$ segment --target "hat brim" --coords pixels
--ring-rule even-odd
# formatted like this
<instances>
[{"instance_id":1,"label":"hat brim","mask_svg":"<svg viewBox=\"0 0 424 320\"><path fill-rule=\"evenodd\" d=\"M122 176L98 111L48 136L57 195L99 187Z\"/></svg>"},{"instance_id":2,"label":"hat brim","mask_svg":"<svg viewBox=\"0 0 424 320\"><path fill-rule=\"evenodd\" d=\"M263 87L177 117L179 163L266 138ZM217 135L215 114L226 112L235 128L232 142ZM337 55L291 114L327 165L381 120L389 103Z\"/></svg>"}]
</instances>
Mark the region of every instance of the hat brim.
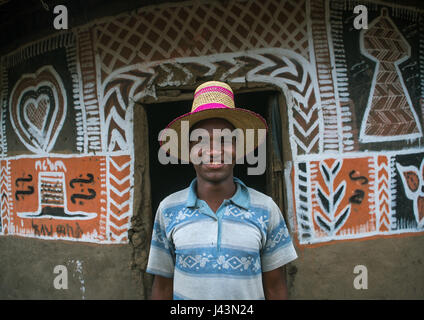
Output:
<instances>
[{"instance_id":1,"label":"hat brim","mask_svg":"<svg viewBox=\"0 0 424 320\"><path fill-rule=\"evenodd\" d=\"M167 153L176 158L181 159L181 125L182 121L189 121L189 130L197 123L203 120L215 118L220 118L225 120L232 124L236 128L242 129L244 134L244 155L254 151L260 144L264 143L266 139L266 135L262 136L258 135L258 129L262 129L269 130L265 119L260 115L250 110L239 108L217 108L213 109L208 109L196 112L191 112L184 114L170 122L166 128L174 130L178 136L177 144L178 142L178 147L172 146L173 140L166 143L170 147ZM253 144L246 144L246 129L253 129L254 137ZM165 142L163 136L159 137L161 148L163 147ZM178 150L178 155L173 151L176 149ZM162 132L162 135L166 132L165 131Z\"/></svg>"}]
</instances>

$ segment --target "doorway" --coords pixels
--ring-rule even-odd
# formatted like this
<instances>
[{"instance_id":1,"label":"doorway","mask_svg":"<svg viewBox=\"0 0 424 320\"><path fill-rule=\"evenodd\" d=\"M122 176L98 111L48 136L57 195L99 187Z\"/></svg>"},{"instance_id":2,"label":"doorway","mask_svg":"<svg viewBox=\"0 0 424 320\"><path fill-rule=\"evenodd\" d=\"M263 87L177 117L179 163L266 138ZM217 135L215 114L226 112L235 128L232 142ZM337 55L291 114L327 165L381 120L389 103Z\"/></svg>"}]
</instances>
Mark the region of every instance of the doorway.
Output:
<instances>
[{"instance_id":1,"label":"doorway","mask_svg":"<svg viewBox=\"0 0 424 320\"><path fill-rule=\"evenodd\" d=\"M234 171L234 176L240 179L248 186L271 196L280 207L283 212L283 181L282 172L278 175L278 170L282 171L282 160L281 125L280 109L278 103L278 93L274 91L257 91L259 92L235 93L235 106L258 113L266 119L269 129L267 136L267 164L265 173L261 175L247 175L247 169L249 165L244 160L244 164L236 164ZM167 196L182 189L186 188L195 177L195 172L191 164L172 164L162 165L158 159L159 142L158 138L159 132L167 126L169 122L181 115L190 111L192 101L176 101L163 103L145 104L148 127L150 166L150 177L152 209L154 216L161 201Z\"/></svg>"}]
</instances>

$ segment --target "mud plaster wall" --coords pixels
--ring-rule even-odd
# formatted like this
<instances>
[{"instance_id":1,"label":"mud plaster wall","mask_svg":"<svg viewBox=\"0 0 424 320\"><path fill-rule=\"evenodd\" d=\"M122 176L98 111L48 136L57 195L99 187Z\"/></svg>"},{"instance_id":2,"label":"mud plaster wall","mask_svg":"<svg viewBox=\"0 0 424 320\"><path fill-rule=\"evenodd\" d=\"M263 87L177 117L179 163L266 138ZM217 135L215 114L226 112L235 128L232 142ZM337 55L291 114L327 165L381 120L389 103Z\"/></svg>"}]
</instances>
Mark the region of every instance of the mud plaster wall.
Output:
<instances>
[{"instance_id":1,"label":"mud plaster wall","mask_svg":"<svg viewBox=\"0 0 424 320\"><path fill-rule=\"evenodd\" d=\"M143 103L171 100L192 91L201 82L214 79L229 82L235 90L271 87L280 92L286 103L289 150L285 150L285 176L288 222L300 257L287 268L290 292L292 298L423 298L422 243L423 225L423 154L422 146L423 106L423 63L422 14L405 7L395 7L367 1L371 26L367 32L354 30L352 26L354 1L268 1L188 2L158 6L93 21L88 25L31 43L3 57L0 66L2 117L0 134L1 150L1 245L7 259L2 260L0 284L5 298L45 297L86 298L146 298L151 288L151 277L145 274L152 223L147 146L147 123ZM67 265L74 279L72 290L60 292L52 288L53 268L57 264ZM353 267L359 264L368 266L370 282L368 291L353 290ZM33 273L41 280L35 283Z\"/></svg>"}]
</instances>

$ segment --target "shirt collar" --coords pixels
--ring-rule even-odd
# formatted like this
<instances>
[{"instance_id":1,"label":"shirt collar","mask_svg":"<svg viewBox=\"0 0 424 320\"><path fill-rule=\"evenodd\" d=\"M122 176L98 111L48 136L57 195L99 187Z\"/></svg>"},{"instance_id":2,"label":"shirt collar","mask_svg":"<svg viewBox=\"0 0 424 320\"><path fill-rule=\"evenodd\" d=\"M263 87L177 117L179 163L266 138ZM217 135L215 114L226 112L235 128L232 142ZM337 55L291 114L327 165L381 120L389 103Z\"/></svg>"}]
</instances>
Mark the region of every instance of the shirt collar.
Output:
<instances>
[{"instance_id":1,"label":"shirt collar","mask_svg":"<svg viewBox=\"0 0 424 320\"><path fill-rule=\"evenodd\" d=\"M234 177L234 181L237 187L236 192L233 196L229 201L238 206L248 211L250 204L250 198L248 190L246 185L238 178ZM188 207L197 207L197 200L198 200L196 192L197 178L194 178L189 187L188 198L187 196L186 205Z\"/></svg>"}]
</instances>

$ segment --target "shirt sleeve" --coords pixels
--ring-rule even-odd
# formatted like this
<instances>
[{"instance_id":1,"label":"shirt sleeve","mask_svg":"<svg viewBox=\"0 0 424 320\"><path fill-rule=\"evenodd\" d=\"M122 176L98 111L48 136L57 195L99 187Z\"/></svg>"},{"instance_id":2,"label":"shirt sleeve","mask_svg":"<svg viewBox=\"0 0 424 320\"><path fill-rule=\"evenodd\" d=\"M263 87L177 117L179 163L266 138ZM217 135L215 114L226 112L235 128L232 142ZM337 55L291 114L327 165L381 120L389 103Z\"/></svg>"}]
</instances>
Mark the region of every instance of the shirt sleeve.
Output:
<instances>
[{"instance_id":1,"label":"shirt sleeve","mask_svg":"<svg viewBox=\"0 0 424 320\"><path fill-rule=\"evenodd\" d=\"M267 229L266 241L262 251L261 259L262 267L262 272L266 272L274 270L296 259L297 258L297 254L294 248L287 226L279 208L271 198L271 207L269 221Z\"/></svg>"},{"instance_id":2,"label":"shirt sleeve","mask_svg":"<svg viewBox=\"0 0 424 320\"><path fill-rule=\"evenodd\" d=\"M149 273L162 276L168 278L173 278L174 273L175 259L175 255L174 246L171 239L167 236L165 218L164 213L160 205L157 211L153 228L152 238L148 262L146 272Z\"/></svg>"}]
</instances>

